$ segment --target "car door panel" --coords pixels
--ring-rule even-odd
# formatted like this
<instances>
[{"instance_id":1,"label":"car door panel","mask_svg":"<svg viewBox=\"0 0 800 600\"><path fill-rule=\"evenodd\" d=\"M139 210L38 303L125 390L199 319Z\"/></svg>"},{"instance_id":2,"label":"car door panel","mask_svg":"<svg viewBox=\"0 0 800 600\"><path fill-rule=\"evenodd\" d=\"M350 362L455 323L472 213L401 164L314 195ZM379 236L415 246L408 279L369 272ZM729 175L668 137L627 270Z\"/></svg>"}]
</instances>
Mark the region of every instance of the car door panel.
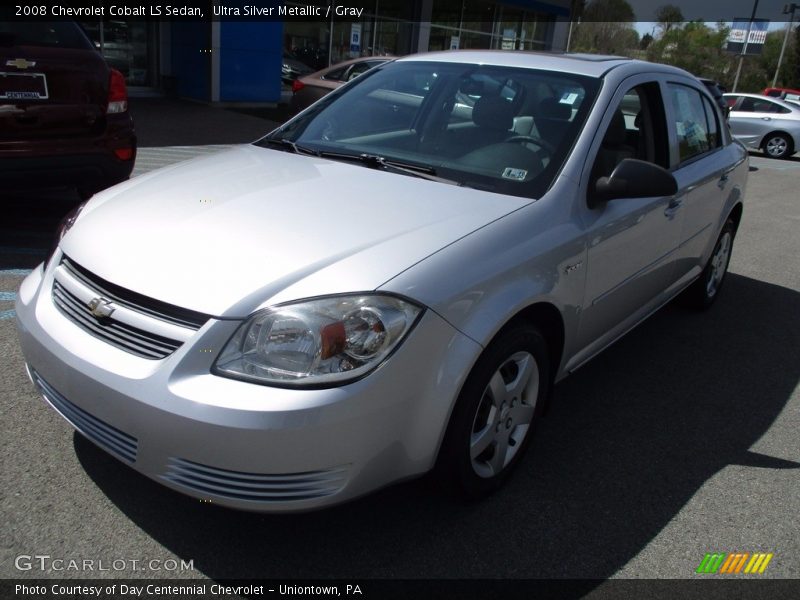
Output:
<instances>
[{"instance_id":1,"label":"car door panel","mask_svg":"<svg viewBox=\"0 0 800 600\"><path fill-rule=\"evenodd\" d=\"M674 254L679 245L683 217L681 193L673 197L659 197L614 199L594 209L586 208L584 214L587 249L587 276L578 337L578 346L589 352L591 347L605 345L606 340L614 338L640 319L660 298L674 280ZM613 113L626 97L627 92L638 86L647 86L656 97L647 103L662 102L660 89L654 77L638 76L624 82L612 101L599 131L606 131L613 118ZM602 144L598 141L590 153L585 170L590 170ZM657 123L660 130L665 131L666 123ZM662 112L652 118L664 119ZM659 144L668 144L666 139L660 139Z\"/></svg>"},{"instance_id":2,"label":"car door panel","mask_svg":"<svg viewBox=\"0 0 800 600\"><path fill-rule=\"evenodd\" d=\"M748 112L735 110L730 112L730 124L732 132L736 138L749 147L756 148L760 146L761 142L765 135L775 128L773 121L776 115L765 112Z\"/></svg>"}]
</instances>

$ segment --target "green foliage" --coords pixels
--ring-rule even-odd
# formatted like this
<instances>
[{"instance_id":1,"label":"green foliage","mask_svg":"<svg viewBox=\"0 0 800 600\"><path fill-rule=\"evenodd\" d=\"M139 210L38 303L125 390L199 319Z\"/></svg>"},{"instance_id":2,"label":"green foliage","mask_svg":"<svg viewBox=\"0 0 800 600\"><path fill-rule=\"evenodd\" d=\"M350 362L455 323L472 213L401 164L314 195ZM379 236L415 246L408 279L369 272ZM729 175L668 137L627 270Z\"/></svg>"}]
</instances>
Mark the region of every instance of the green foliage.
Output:
<instances>
[{"instance_id":1,"label":"green foliage","mask_svg":"<svg viewBox=\"0 0 800 600\"><path fill-rule=\"evenodd\" d=\"M574 4L582 14L582 21L575 29L571 47L572 51L640 57L655 62L670 64L684 69L698 76L715 79L731 90L740 57L725 51L729 28L722 22L710 26L700 21L685 22L679 7L668 4L661 6L656 13L659 22L655 37L646 33L640 40L631 22L635 16L627 0L594 0L590 2L575 0ZM761 56L745 56L737 91L746 92L759 92L772 84L786 29L769 32ZM800 25L789 36L776 86L800 89Z\"/></svg>"},{"instance_id":2,"label":"green foliage","mask_svg":"<svg viewBox=\"0 0 800 600\"><path fill-rule=\"evenodd\" d=\"M782 44L786 33L785 29L768 33L762 54L758 56L746 57L737 91L759 93L766 87L770 87L776 70ZM788 39L786 49L776 83L776 87L796 87L796 54L791 34Z\"/></svg>"},{"instance_id":3,"label":"green foliage","mask_svg":"<svg viewBox=\"0 0 800 600\"><path fill-rule=\"evenodd\" d=\"M583 8L583 21L606 22L631 22L635 20L634 12L630 4L625 0L594 0Z\"/></svg>"},{"instance_id":4,"label":"green foliage","mask_svg":"<svg viewBox=\"0 0 800 600\"><path fill-rule=\"evenodd\" d=\"M794 89L800 89L800 25L795 27L793 38L794 46L793 52L790 52L787 48L787 52L793 56L794 60L794 67L791 72L793 75Z\"/></svg>"},{"instance_id":5,"label":"green foliage","mask_svg":"<svg viewBox=\"0 0 800 600\"><path fill-rule=\"evenodd\" d=\"M668 4L660 7L656 12L656 19L662 32L665 33L684 22L684 18L680 9L678 6Z\"/></svg>"},{"instance_id":6,"label":"green foliage","mask_svg":"<svg viewBox=\"0 0 800 600\"><path fill-rule=\"evenodd\" d=\"M712 28L701 22L695 21L676 26L666 31L647 48L647 60L669 64L682 68L696 75L724 81L730 69L730 57L724 50L725 41L728 35L728 28L720 24L716 28Z\"/></svg>"},{"instance_id":7,"label":"green foliage","mask_svg":"<svg viewBox=\"0 0 800 600\"><path fill-rule=\"evenodd\" d=\"M640 37L632 25L634 18L634 12L627 0L595 0L583 8L583 20L576 29L572 46L572 51L602 54L623 55L630 55L632 50L638 47Z\"/></svg>"}]
</instances>

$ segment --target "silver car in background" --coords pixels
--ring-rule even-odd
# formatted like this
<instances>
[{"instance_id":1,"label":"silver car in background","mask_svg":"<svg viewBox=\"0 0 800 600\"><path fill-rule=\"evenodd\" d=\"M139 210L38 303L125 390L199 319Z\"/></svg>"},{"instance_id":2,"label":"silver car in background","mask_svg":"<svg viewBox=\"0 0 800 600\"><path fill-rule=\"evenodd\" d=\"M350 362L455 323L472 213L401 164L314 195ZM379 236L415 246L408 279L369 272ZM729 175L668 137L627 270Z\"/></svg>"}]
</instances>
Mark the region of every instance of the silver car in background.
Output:
<instances>
[{"instance_id":1,"label":"silver car in background","mask_svg":"<svg viewBox=\"0 0 800 600\"><path fill-rule=\"evenodd\" d=\"M789 158L799 149L800 139L800 106L780 99L754 94L740 94L725 94L724 98L730 108L729 123L733 135L750 149L761 150L770 157L784 159Z\"/></svg>"},{"instance_id":2,"label":"silver car in background","mask_svg":"<svg viewBox=\"0 0 800 600\"><path fill-rule=\"evenodd\" d=\"M460 50L407 57L371 69L257 142L152 172L98 194L62 222L52 254L23 282L16 301L19 335L30 378L46 401L87 438L139 472L185 494L233 508L268 511L302 511L343 502L397 481L430 472L466 496L479 497L496 490L520 462L554 385L674 298L705 309L719 297L742 212L748 165L747 151L732 140L720 109L702 83L679 69L613 57Z\"/></svg>"}]
</instances>

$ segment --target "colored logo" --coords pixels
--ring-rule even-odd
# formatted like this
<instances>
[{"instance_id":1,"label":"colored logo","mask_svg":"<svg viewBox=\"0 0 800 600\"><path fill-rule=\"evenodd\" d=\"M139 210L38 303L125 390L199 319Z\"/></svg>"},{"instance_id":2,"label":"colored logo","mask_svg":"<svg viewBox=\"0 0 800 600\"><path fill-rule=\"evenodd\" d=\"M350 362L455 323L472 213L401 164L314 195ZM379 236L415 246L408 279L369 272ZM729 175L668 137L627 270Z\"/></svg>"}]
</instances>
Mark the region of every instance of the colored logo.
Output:
<instances>
[{"instance_id":1,"label":"colored logo","mask_svg":"<svg viewBox=\"0 0 800 600\"><path fill-rule=\"evenodd\" d=\"M774 555L773 553L753 553L743 552L723 553L706 553L700 564L696 569L696 573L701 574L763 574Z\"/></svg>"}]
</instances>

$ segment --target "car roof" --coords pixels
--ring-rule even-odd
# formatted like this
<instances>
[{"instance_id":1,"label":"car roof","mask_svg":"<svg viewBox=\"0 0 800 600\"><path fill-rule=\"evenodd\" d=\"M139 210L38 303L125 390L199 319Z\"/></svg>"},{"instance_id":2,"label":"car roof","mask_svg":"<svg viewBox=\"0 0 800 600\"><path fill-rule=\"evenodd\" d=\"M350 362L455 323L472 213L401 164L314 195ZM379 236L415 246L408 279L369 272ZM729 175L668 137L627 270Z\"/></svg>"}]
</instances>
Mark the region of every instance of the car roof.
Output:
<instances>
[{"instance_id":1,"label":"car roof","mask_svg":"<svg viewBox=\"0 0 800 600\"><path fill-rule=\"evenodd\" d=\"M651 72L661 72L692 76L687 72L675 67L618 56L588 54L498 50L454 50L416 54L399 59L399 62L418 61L461 63L528 68L565 72L594 77L601 77L613 69L626 67L635 72L645 69Z\"/></svg>"}]
</instances>

